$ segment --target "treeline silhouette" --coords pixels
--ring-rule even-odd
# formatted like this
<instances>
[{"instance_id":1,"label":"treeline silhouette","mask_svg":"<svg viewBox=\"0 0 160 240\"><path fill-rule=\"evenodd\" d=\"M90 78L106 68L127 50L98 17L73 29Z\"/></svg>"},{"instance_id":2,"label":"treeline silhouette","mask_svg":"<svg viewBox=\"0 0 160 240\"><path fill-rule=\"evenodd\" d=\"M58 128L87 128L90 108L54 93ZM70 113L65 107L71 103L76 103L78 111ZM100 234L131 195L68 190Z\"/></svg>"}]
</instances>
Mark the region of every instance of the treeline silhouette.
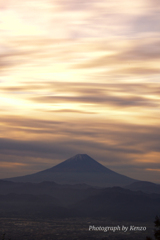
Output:
<instances>
[{"instance_id":1,"label":"treeline silhouette","mask_svg":"<svg viewBox=\"0 0 160 240\"><path fill-rule=\"evenodd\" d=\"M6 234L4 233L2 236L2 240L7 240L5 237ZM8 238L8 240L11 240L11 238Z\"/></svg>"},{"instance_id":2,"label":"treeline silhouette","mask_svg":"<svg viewBox=\"0 0 160 240\"><path fill-rule=\"evenodd\" d=\"M160 217L156 216L154 223L155 224L154 235L155 240L160 240ZM146 240L152 240L154 239L150 237L148 236L147 235Z\"/></svg>"}]
</instances>

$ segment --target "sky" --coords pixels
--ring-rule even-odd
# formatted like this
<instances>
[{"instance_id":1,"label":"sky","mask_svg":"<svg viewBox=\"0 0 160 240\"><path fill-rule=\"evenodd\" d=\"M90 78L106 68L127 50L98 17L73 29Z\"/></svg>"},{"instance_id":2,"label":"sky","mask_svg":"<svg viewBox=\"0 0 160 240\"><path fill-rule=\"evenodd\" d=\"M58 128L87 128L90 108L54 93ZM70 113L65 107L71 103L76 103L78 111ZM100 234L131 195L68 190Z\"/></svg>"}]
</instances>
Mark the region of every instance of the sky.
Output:
<instances>
[{"instance_id":1,"label":"sky","mask_svg":"<svg viewBox=\"0 0 160 240\"><path fill-rule=\"evenodd\" d=\"M80 0L8 0L4 1L0 0L0 178L6 178L34 173L51 167L77 154L87 154L105 166L114 171L135 179L160 183L160 36L160 5L158 0L139 0L135 1L121 0L92 0L88 1Z\"/></svg>"}]
</instances>

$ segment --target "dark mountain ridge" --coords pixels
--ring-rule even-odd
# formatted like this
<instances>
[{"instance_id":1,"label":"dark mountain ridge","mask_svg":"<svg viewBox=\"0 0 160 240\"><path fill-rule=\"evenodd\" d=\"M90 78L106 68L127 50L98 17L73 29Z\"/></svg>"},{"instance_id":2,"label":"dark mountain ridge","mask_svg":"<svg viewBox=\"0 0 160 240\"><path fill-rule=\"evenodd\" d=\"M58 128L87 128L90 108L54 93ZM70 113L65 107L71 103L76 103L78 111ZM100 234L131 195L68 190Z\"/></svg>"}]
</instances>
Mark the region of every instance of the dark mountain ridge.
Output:
<instances>
[{"instance_id":1,"label":"dark mountain ridge","mask_svg":"<svg viewBox=\"0 0 160 240\"><path fill-rule=\"evenodd\" d=\"M111 188L101 189L101 192L93 196L91 196L75 204L72 208L75 212L77 216L82 217L104 217L109 219L115 221L115 220L120 221L124 220L129 221L147 221L153 219L160 210L160 194L149 194L138 191L133 191L119 187L113 187Z\"/></svg>"},{"instance_id":2,"label":"dark mountain ridge","mask_svg":"<svg viewBox=\"0 0 160 240\"><path fill-rule=\"evenodd\" d=\"M63 206L71 205L72 204L76 202L84 199L89 196L96 194L101 190L84 184L73 185L69 185L65 184L65 185L58 184L54 182L47 182L47 181L39 183L24 182L16 182L0 180L0 194L2 195L13 194L24 194L37 196L40 195L49 195L57 199L59 203Z\"/></svg>"},{"instance_id":3,"label":"dark mountain ridge","mask_svg":"<svg viewBox=\"0 0 160 240\"><path fill-rule=\"evenodd\" d=\"M3 217L12 217L51 218L85 217L90 217L94 218L99 217L104 217L109 220L124 221L146 221L154 219L155 215L160 211L160 194L149 194L138 191L133 191L119 187L106 188L102 189L90 188L81 190L75 186L57 185L45 182L46 183L29 183L14 183L13 184L21 186L18 190L14 189L14 191L7 189L11 193L0 195L0 215ZM27 190L25 187L26 185L30 187ZM8 185L13 183L11 181ZM44 191L46 187L47 191Z\"/></svg>"},{"instance_id":4,"label":"dark mountain ridge","mask_svg":"<svg viewBox=\"0 0 160 240\"><path fill-rule=\"evenodd\" d=\"M135 182L134 182L130 184L125 187L127 189L129 189L133 191L142 191L148 193L156 193L160 194L160 184L156 184L151 182L145 181L137 181Z\"/></svg>"}]
</instances>

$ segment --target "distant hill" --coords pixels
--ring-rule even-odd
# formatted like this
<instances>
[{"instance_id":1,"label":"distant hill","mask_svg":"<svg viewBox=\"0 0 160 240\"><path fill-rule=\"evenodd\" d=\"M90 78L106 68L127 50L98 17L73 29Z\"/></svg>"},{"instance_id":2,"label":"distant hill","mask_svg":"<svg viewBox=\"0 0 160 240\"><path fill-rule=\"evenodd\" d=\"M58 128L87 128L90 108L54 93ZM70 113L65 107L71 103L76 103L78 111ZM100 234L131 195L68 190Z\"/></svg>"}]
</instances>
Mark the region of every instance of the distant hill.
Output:
<instances>
[{"instance_id":1,"label":"distant hill","mask_svg":"<svg viewBox=\"0 0 160 240\"><path fill-rule=\"evenodd\" d=\"M119 187L105 188L104 189L91 187L83 185L60 185L52 182L32 183L1 182L0 180L1 186L6 186L5 194L4 192L0 194L0 216L6 218L16 217L27 218L45 218L49 219L60 218L87 218L85 217L94 218L100 217L113 221L131 221L135 222L146 221L152 221L159 212L160 210L160 194L149 194L138 191L133 191Z\"/></svg>"},{"instance_id":2,"label":"distant hill","mask_svg":"<svg viewBox=\"0 0 160 240\"><path fill-rule=\"evenodd\" d=\"M125 187L127 189L129 189L133 191L142 191L148 193L156 193L160 194L160 184L156 184L151 182L145 181L137 181L133 183L132 183Z\"/></svg>"},{"instance_id":3,"label":"distant hill","mask_svg":"<svg viewBox=\"0 0 160 240\"><path fill-rule=\"evenodd\" d=\"M100 192L101 190L102 189L92 187L84 184L67 185L67 184L64 185L58 184L54 182L47 182L47 181L39 183L35 183L25 182L27 183L20 182L16 182L0 180L0 194L6 195L9 194L28 195L32 195L36 196L43 195L51 196L53 198L57 200L57 202L54 202L59 204L62 206L67 206L73 204L78 201L82 200L88 197L96 194Z\"/></svg>"},{"instance_id":4,"label":"distant hill","mask_svg":"<svg viewBox=\"0 0 160 240\"><path fill-rule=\"evenodd\" d=\"M147 221L153 219L160 210L160 194L148 194L141 192L136 192L125 189L118 187L111 188L101 189L101 192L93 196L91 196L77 203L72 207L72 211L75 212L76 216L83 217L104 217L107 219L115 221L136 221L134 222L143 221Z\"/></svg>"},{"instance_id":5,"label":"distant hill","mask_svg":"<svg viewBox=\"0 0 160 240\"><path fill-rule=\"evenodd\" d=\"M13 218L11 217L32 218L39 218L37 217L44 218L66 217L70 215L69 214L67 208L65 208L58 203L57 199L54 198L48 195L37 195L37 196L30 194L19 194L11 193L4 195L0 195L0 216L7 218L5 217Z\"/></svg>"},{"instance_id":6,"label":"distant hill","mask_svg":"<svg viewBox=\"0 0 160 240\"><path fill-rule=\"evenodd\" d=\"M51 168L38 172L34 174L18 177L11 178L7 179L16 182L34 182L53 181L60 184L80 184L84 183L93 186L103 187L118 186L125 186L130 184L136 181L136 180L117 173L105 167L86 154L79 154L75 156L70 158L63 162Z\"/></svg>"}]
</instances>

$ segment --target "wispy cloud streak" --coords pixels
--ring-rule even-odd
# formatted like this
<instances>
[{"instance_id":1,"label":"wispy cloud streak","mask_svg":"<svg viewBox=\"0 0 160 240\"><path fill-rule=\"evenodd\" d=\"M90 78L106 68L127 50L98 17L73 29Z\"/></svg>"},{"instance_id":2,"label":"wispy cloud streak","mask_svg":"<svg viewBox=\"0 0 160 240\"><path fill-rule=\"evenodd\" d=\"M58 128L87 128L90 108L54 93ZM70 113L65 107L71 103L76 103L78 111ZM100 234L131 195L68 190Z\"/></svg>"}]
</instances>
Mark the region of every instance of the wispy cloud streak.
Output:
<instances>
[{"instance_id":1,"label":"wispy cloud streak","mask_svg":"<svg viewBox=\"0 0 160 240\"><path fill-rule=\"evenodd\" d=\"M105 165L131 177L146 180L158 181L158 172L153 170L159 167L159 145L160 137L159 133L160 109L160 72L159 68L160 60L160 31L159 24L160 9L158 0L122 1L107 1L103 0L79 1L65 0L55 1L31 0L27 1L13 0L0 3L0 19L1 23L0 30L1 37L0 42L0 162L2 177L24 174L38 171L56 164L75 154L85 152Z\"/></svg>"}]
</instances>

